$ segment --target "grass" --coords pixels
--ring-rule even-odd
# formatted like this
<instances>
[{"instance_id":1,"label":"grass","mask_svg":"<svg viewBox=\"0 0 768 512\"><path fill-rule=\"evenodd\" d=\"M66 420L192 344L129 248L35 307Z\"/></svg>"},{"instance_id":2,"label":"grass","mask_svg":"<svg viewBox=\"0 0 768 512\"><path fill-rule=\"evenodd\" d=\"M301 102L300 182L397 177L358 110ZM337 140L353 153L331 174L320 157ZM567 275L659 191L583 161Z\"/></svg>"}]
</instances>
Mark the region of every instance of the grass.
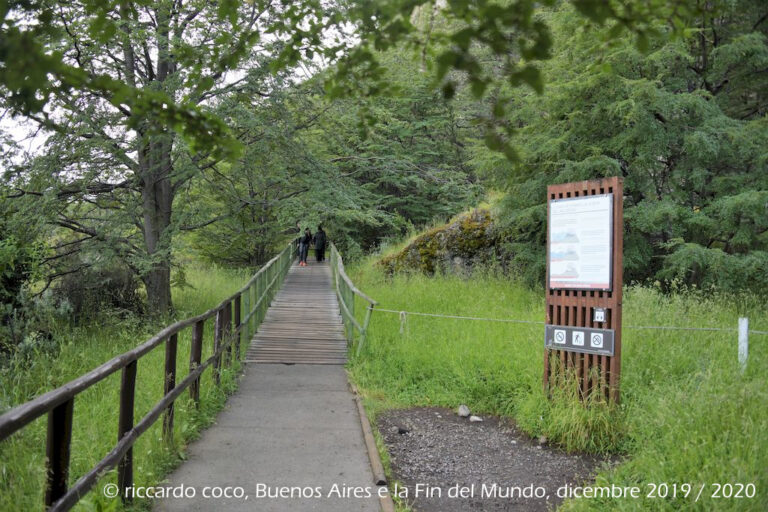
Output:
<instances>
[{"instance_id":1,"label":"grass","mask_svg":"<svg viewBox=\"0 0 768 512\"><path fill-rule=\"evenodd\" d=\"M365 397L373 416L388 408L432 405L453 408L464 402L477 412L514 418L519 427L532 436L543 435L567 451L620 455L621 464L603 468L596 478L598 484L639 485L644 495L649 483L691 483L696 491L687 497L628 500L570 500L563 507L568 510L765 510L768 502L768 383L765 377L768 366L768 336L753 334L750 339L749 365L742 376L737 363L737 317L749 316L752 330L768 330L768 307L758 298L704 294L693 290L667 296L644 286L625 290L621 404L618 408L596 403L587 408L568 393L556 393L551 401L542 392L543 352L543 326L408 316L402 326L398 314L374 312L362 356L350 363L349 373ZM477 274L470 280L449 276L425 277L420 275L385 277L369 260L348 271L358 287L380 302L379 308L470 316L543 321L544 295L508 278ZM752 499L712 499L713 484L755 483L758 495ZM673 325L726 327L730 332L643 330L628 326ZM697 503L694 498L700 484L708 485Z\"/></svg>"},{"instance_id":2,"label":"grass","mask_svg":"<svg viewBox=\"0 0 768 512\"><path fill-rule=\"evenodd\" d=\"M63 384L143 342L170 321L148 324L138 318L119 319L106 316L98 325L76 328L62 326L55 336L59 350L52 354L41 353L25 362L16 361L0 369L0 410L19 404ZM154 485L182 460L185 445L210 423L223 405L227 395L235 389L238 364L222 372L222 387L215 387L210 369L204 373L201 384L201 407L198 411L186 393L175 403L174 443L168 444L162 440L161 419L139 438L134 448L134 485ZM75 400L70 469L70 485L88 471L113 448L117 437L120 371L78 395ZM0 510L38 510L42 508L45 477L45 444L47 420L44 415L0 444ZM198 314L216 305L243 285L250 274L214 267L188 269L186 278L192 287L173 290L178 319ZM162 344L139 360L136 382L135 421L141 419L163 395L164 349ZM119 499L108 499L101 495L103 485L116 482L116 470L111 470L77 505L76 510L119 510L123 508ZM191 336L190 328L179 336L177 358L177 383L187 375ZM209 320L205 325L203 360L212 354L212 324ZM138 499L132 508L147 509L152 504Z\"/></svg>"}]
</instances>

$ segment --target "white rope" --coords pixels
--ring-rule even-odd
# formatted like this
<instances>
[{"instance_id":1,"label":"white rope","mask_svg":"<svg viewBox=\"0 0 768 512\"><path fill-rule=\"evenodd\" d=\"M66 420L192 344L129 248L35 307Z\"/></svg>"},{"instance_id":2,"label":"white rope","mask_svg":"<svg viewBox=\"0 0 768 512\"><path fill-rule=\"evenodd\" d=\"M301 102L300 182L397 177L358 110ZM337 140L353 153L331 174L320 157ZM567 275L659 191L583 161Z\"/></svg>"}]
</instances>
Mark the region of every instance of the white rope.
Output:
<instances>
[{"instance_id":1,"label":"white rope","mask_svg":"<svg viewBox=\"0 0 768 512\"><path fill-rule=\"evenodd\" d=\"M441 318L496 322L541 325L545 325L545 322L537 321L514 319L506 319L452 315L432 313L416 312L401 310L394 310L382 308L377 308L373 311L398 314L400 321L400 333L403 334L407 315ZM670 326L630 326L623 326L624 329L646 329L669 330L708 331L725 332L731 332L737 330L737 328L701 327ZM750 330L750 334L768 334L768 331Z\"/></svg>"},{"instance_id":2,"label":"white rope","mask_svg":"<svg viewBox=\"0 0 768 512\"><path fill-rule=\"evenodd\" d=\"M737 330L737 328L727 328L705 327L695 327L673 326L625 326L622 328L629 329L645 329L668 330L679 330L702 331L712 331L729 332Z\"/></svg>"},{"instance_id":3,"label":"white rope","mask_svg":"<svg viewBox=\"0 0 768 512\"><path fill-rule=\"evenodd\" d=\"M394 310L379 308L373 310L379 312L395 313L400 315L401 323L404 323L406 315L411 315L433 317L457 319L501 322L508 323L519 323L544 325L544 322L538 321L519 320L513 319L502 319L478 317L474 317L451 315L428 313L415 312L398 310Z\"/></svg>"}]
</instances>

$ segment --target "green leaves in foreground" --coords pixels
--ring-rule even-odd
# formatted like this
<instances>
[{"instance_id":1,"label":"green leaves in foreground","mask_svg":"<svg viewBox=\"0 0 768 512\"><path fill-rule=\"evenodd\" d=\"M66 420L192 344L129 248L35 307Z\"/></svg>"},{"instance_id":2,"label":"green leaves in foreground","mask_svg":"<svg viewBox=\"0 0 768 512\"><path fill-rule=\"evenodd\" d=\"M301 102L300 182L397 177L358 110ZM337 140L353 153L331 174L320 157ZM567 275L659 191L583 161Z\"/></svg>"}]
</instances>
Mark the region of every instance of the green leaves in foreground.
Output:
<instances>
[{"instance_id":1,"label":"green leaves in foreground","mask_svg":"<svg viewBox=\"0 0 768 512\"><path fill-rule=\"evenodd\" d=\"M118 6L98 0L84 0L79 11L80 20L67 19L63 13L55 14L56 7L46 2L17 0L3 3L0 9L0 87L5 90L4 102L12 114L36 118L51 128L56 128L46 110L54 96L66 96L74 92L89 93L106 99L115 106L130 112L129 127L138 130L154 129L159 133L166 129L172 129L187 139L193 148L220 157L232 158L237 155L240 149L227 127L219 118L200 109L195 101L179 100L164 91L138 88L125 76L114 76L96 66L85 66L79 59L87 59L87 52L78 48L74 57L69 51L68 41L76 24L84 29L88 37L105 45L127 29L127 19L138 16L138 10L156 5L146 0L123 2ZM218 16L236 23L240 1L219 2ZM196 65L202 68L208 64L202 60L197 60ZM239 59L230 61L228 68L232 68ZM159 6L156 12L162 13L163 7ZM154 74L151 68L144 73Z\"/></svg>"},{"instance_id":2,"label":"green leaves in foreground","mask_svg":"<svg viewBox=\"0 0 768 512\"><path fill-rule=\"evenodd\" d=\"M326 88L333 95L377 94L389 90L377 54L399 45L435 58L436 65L432 70L435 87L442 90L446 98L452 97L461 80L467 82L476 98L490 97L496 118L486 124L488 146L515 158L507 140L512 131L509 125L497 122L506 111L505 99L494 94L501 84L517 87L525 85L540 93L544 83L536 63L550 58L552 41L549 24L541 17L541 9L555 5L554 0L481 1L454 0L439 6L434 0L409 0L355 1L336 5L314 0L284 0L277 5L258 0L224 0L215 5L216 23L230 28L215 41L218 48L231 47L233 51L217 55L216 62L188 59L193 53L179 47L174 57L184 62L191 79L205 85L204 69L219 75L235 68L252 50L262 33L277 37L283 49L270 66L275 72L318 58L337 67ZM160 129L171 128L186 137L193 148L233 157L238 149L222 122L197 108L196 102L136 90L129 75L117 78L79 62L81 54L65 56L60 47L65 35L77 29L56 14L56 6L44 1L15 0L3 3L0 13L0 86L8 90L7 98L13 112L28 116L43 115L52 94L65 94L70 90L97 92L135 111L135 119L159 125ZM637 47L646 50L656 20L665 20L678 32L693 10L683 2L620 0L609 1L579 0L574 3L579 14L592 23L613 24L612 37L619 37L626 29L637 35ZM104 44L119 38L133 38L127 22L140 19L139 12L152 12L160 26L174 12L170 2L142 0L115 3L96 0L81 1L81 26L91 38ZM204 9L195 7L166 39L175 39ZM269 13L253 25L243 25L239 13L252 9ZM486 66L483 61L490 54L501 66ZM237 33L249 34L234 45L230 44ZM501 136L496 132L500 126L505 130Z\"/></svg>"}]
</instances>

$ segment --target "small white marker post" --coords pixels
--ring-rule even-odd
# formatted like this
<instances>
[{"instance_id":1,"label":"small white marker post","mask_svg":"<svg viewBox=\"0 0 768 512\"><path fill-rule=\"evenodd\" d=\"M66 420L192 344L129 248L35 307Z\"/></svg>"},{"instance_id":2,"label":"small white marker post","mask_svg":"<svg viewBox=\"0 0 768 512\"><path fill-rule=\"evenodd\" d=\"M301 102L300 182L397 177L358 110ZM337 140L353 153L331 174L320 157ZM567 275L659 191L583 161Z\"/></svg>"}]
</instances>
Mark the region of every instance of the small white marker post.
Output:
<instances>
[{"instance_id":1,"label":"small white marker post","mask_svg":"<svg viewBox=\"0 0 768 512\"><path fill-rule=\"evenodd\" d=\"M748 318L740 317L738 321L738 358L742 373L746 370L748 355L748 339L749 325Z\"/></svg>"}]
</instances>

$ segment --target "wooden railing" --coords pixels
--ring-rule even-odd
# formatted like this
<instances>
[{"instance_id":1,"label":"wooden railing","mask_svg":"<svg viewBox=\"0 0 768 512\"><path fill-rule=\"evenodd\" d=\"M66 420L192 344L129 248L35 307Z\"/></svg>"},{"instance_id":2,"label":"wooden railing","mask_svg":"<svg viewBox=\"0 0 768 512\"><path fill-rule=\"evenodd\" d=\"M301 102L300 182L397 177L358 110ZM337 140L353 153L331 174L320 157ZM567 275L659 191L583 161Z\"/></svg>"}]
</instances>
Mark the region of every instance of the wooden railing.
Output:
<instances>
[{"instance_id":1,"label":"wooden railing","mask_svg":"<svg viewBox=\"0 0 768 512\"><path fill-rule=\"evenodd\" d=\"M354 344L356 331L359 337L357 344L356 355L359 356L365 342L366 334L372 312L377 302L356 288L345 272L342 257L333 243L330 243L330 265L332 272L334 286L340 307L342 317L345 327L345 334L349 344ZM362 326L355 316L355 295L367 303Z\"/></svg>"},{"instance_id":2,"label":"wooden railing","mask_svg":"<svg viewBox=\"0 0 768 512\"><path fill-rule=\"evenodd\" d=\"M263 318L271 300L290 267L296 252L296 244L293 242L257 272L242 289L213 308L200 315L177 322L165 328L141 345L110 360L95 369L60 387L14 408L0 416L0 442L44 414L48 413L48 429L46 450L47 480L44 499L46 508L52 511L68 511L93 487L106 471L116 466L118 485L124 501L130 498L126 490L133 486L133 458L132 447L142 433L148 430L163 413L163 438L172 441L174 413L174 402L186 388L199 408L201 376L208 367L212 367L214 382L219 385L222 366L232 364L233 356L240 360L242 339L249 340ZM75 396L118 371L122 370L119 406L118 441L112 450L87 473L78 479L71 488L67 488ZM134 424L134 401L138 360L156 347L165 343L165 378L162 383L164 395L143 418ZM192 327L188 375L180 382L176 382L177 343L179 332L188 327ZM214 317L213 336L213 355L201 362L206 321Z\"/></svg>"}]
</instances>

